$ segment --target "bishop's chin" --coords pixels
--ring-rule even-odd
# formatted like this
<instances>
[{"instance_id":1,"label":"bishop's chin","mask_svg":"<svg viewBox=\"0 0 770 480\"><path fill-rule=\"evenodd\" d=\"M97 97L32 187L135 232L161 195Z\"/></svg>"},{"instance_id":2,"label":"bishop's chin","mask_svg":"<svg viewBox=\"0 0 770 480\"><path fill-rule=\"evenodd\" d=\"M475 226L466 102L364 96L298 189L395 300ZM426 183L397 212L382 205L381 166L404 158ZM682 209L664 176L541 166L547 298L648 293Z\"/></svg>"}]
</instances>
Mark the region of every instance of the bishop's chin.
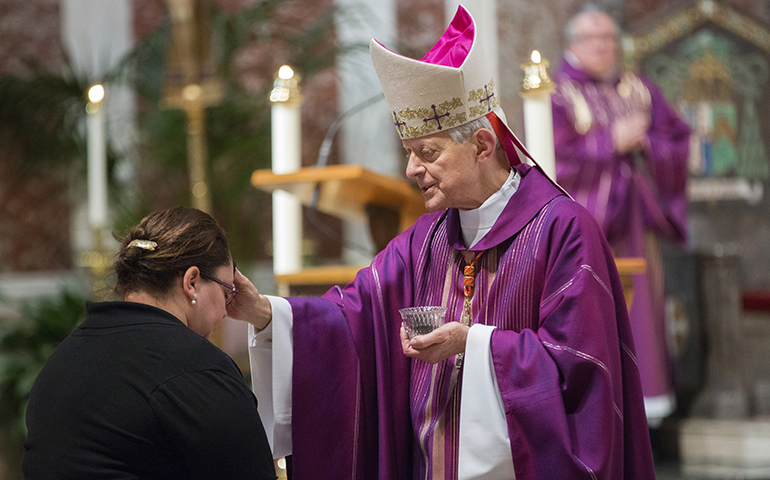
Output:
<instances>
[{"instance_id":1,"label":"bishop's chin","mask_svg":"<svg viewBox=\"0 0 770 480\"><path fill-rule=\"evenodd\" d=\"M426 198L424 204L426 210L430 213L443 210L448 207L434 198Z\"/></svg>"}]
</instances>

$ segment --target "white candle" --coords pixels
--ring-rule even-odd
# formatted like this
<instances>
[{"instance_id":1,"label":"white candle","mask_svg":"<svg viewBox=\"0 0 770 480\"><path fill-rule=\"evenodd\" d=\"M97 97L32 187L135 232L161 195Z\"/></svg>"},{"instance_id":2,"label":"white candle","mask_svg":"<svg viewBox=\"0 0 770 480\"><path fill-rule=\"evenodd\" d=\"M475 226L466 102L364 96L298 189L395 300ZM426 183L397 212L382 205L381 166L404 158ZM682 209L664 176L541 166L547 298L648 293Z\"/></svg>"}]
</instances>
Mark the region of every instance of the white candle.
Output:
<instances>
[{"instance_id":1,"label":"white candle","mask_svg":"<svg viewBox=\"0 0 770 480\"><path fill-rule=\"evenodd\" d=\"M92 229L99 229L105 227L107 223L107 210L108 206L107 193L107 175L106 154L105 121L103 103L105 93L102 85L94 85L88 92L90 102L87 107L87 143L88 177L88 211L89 223Z\"/></svg>"},{"instance_id":2,"label":"white candle","mask_svg":"<svg viewBox=\"0 0 770 480\"><path fill-rule=\"evenodd\" d=\"M301 105L293 71L286 65L279 70L279 77L271 94L272 105L271 112L272 168L275 174L284 174L296 171L301 167ZM273 195L273 268L276 275L298 272L302 267L302 207L300 199L294 195L283 191L275 191Z\"/></svg>"},{"instance_id":3,"label":"white candle","mask_svg":"<svg viewBox=\"0 0 770 480\"><path fill-rule=\"evenodd\" d=\"M550 93L542 92L538 93L525 95L523 103L526 138L526 146L529 152L546 173L555 180L555 159L551 97Z\"/></svg>"},{"instance_id":4,"label":"white candle","mask_svg":"<svg viewBox=\"0 0 770 480\"><path fill-rule=\"evenodd\" d=\"M551 100L552 87L545 70L548 62L541 62L540 52L534 50L531 58L532 62L521 66L525 71L525 84L527 88L522 91L526 145L527 149L546 174L555 180L555 161L553 123Z\"/></svg>"}]
</instances>

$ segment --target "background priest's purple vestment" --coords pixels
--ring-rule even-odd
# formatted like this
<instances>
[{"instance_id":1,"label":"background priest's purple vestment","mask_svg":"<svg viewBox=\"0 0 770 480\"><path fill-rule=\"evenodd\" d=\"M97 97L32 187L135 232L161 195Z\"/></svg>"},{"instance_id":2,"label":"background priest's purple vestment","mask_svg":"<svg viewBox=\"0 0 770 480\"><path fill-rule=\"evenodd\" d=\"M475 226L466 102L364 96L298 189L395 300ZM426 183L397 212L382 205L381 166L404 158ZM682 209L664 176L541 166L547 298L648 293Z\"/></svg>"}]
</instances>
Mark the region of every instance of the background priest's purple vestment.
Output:
<instances>
[{"instance_id":1,"label":"background priest's purple vestment","mask_svg":"<svg viewBox=\"0 0 770 480\"><path fill-rule=\"evenodd\" d=\"M659 89L645 78L629 73L606 82L594 79L565 60L554 77L558 85L557 93L552 97L557 180L576 200L593 214L602 228L616 257L641 257L647 259L647 273L634 276L634 300L631 307L630 316L640 367L644 397L672 396L671 371L665 334L665 306L662 265L657 239L661 238L684 245L686 240L687 224L687 206L686 187L690 129L669 107ZM614 153L612 121L636 113L648 115L650 126L648 133L649 145L646 150L622 155Z\"/></svg>"},{"instance_id":2,"label":"background priest's purple vestment","mask_svg":"<svg viewBox=\"0 0 770 480\"><path fill-rule=\"evenodd\" d=\"M520 479L653 479L654 473L638 373L625 302L615 265L605 238L589 212L563 194L538 169L520 164L521 183L492 229L473 249L481 255L473 305L473 322L497 327L491 335L491 353L507 422L516 477ZM463 302L463 244L458 212L452 209L422 216L415 225L392 241L347 287L334 288L321 298L291 298L294 351L292 402L293 471L296 479L381 479L436 478L435 473L445 470L441 478L456 478L456 468L461 369L456 367L454 356L433 366L404 356L400 340L400 308L422 305L443 305L448 308L447 321L459 321Z\"/></svg>"}]
</instances>

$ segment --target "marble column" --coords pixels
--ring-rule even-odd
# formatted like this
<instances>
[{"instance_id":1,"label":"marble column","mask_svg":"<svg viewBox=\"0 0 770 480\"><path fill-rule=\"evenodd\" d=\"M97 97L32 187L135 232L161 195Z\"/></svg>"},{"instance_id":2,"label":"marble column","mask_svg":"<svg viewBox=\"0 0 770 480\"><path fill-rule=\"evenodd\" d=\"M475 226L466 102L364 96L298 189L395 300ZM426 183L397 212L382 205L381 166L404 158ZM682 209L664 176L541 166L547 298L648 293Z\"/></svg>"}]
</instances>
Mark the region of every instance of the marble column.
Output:
<instances>
[{"instance_id":1,"label":"marble column","mask_svg":"<svg viewBox=\"0 0 770 480\"><path fill-rule=\"evenodd\" d=\"M361 108L362 103L382 92L367 49L350 53L339 57L337 69L340 78L338 96L340 114L351 111L341 128L336 140L339 146L343 163L358 164L379 173L395 176L403 176L401 161L403 152L385 100ZM391 49L396 47L396 0L368 1L365 8L356 0L336 0L336 4L347 12L337 24L337 35L342 44L363 43L367 45L373 37ZM368 226L363 222L344 222L344 243L363 247L343 250L344 263L351 265L368 265L371 261L374 248L368 233Z\"/></svg>"},{"instance_id":2,"label":"marble column","mask_svg":"<svg viewBox=\"0 0 770 480\"><path fill-rule=\"evenodd\" d=\"M719 419L739 419L748 417L748 405L746 388L745 367L742 363L743 341L741 291L739 272L739 259L738 255L710 254L702 256L701 299L702 297L706 339L707 340L706 379L705 388L693 403L692 416Z\"/></svg>"}]
</instances>

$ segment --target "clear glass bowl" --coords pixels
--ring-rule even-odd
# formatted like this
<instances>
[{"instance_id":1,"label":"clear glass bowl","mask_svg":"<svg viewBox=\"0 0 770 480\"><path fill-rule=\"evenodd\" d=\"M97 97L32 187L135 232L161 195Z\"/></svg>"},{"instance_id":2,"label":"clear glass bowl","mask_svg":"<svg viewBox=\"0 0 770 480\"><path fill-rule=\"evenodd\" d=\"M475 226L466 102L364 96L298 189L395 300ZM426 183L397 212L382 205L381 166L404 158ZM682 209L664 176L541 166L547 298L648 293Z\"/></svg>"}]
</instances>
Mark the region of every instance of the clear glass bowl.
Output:
<instances>
[{"instance_id":1,"label":"clear glass bowl","mask_svg":"<svg viewBox=\"0 0 770 480\"><path fill-rule=\"evenodd\" d=\"M402 317L405 329L410 339L416 336L426 334L445 323L446 307L440 306L417 306L398 310Z\"/></svg>"}]
</instances>

